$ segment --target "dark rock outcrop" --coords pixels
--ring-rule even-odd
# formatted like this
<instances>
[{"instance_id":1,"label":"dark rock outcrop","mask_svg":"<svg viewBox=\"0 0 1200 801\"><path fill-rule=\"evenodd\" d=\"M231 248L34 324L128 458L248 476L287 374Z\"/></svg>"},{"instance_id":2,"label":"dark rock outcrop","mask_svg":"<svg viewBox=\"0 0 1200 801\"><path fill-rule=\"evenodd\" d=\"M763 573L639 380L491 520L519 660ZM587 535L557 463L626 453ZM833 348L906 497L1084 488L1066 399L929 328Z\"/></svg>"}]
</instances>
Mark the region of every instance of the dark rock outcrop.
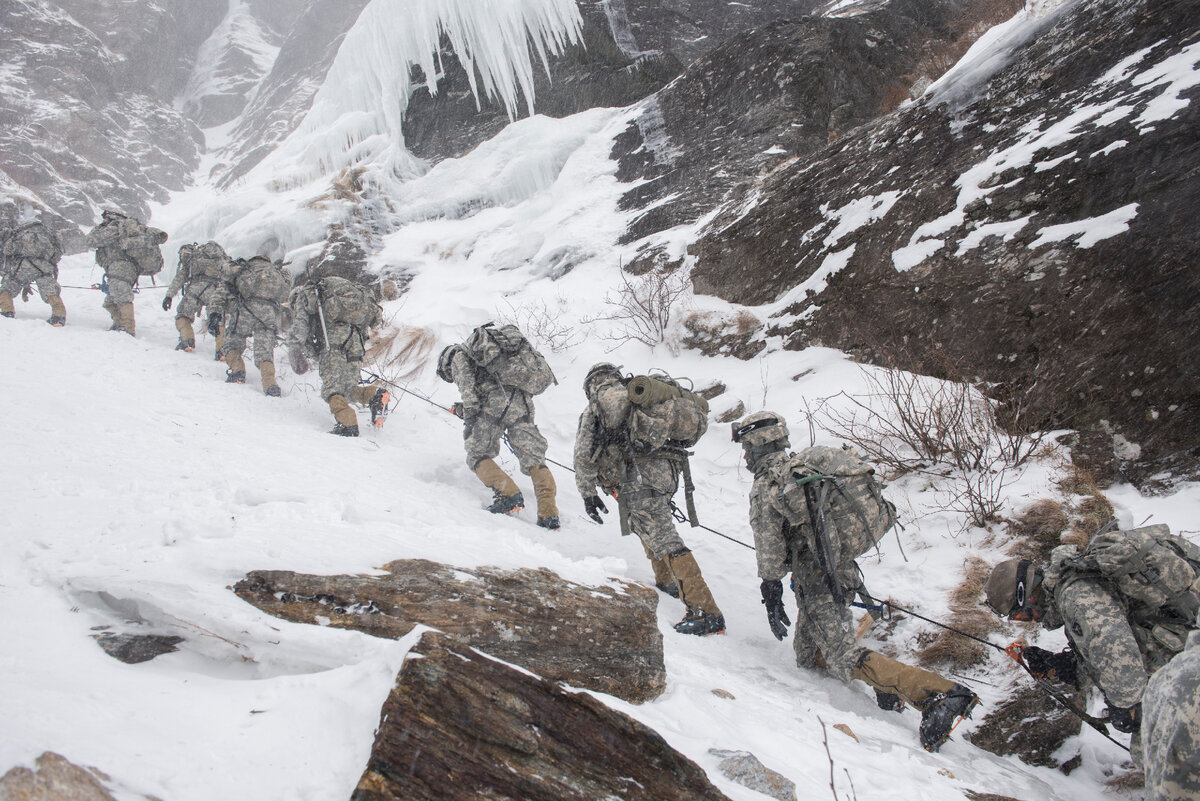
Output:
<instances>
[{"instance_id":1,"label":"dark rock outcrop","mask_svg":"<svg viewBox=\"0 0 1200 801\"><path fill-rule=\"evenodd\" d=\"M428 632L412 650L384 706L368 767L352 796L353 801L472 801L483 798L523 799L527 801L590 801L618 797L627 801L697 801L725 799L698 766L674 750L655 731L611 709L587 694L567 692L550 682L504 665L442 634Z\"/></svg>"},{"instance_id":2,"label":"dark rock outcrop","mask_svg":"<svg viewBox=\"0 0 1200 801\"><path fill-rule=\"evenodd\" d=\"M1028 764L1041 767L1059 767L1061 763L1053 757L1067 739L1080 733L1082 725L1080 719L1048 698L1045 693L1034 687L1024 687L985 716L983 720L966 735L967 739L977 747L1001 756L1015 755Z\"/></svg>"},{"instance_id":3,"label":"dark rock outcrop","mask_svg":"<svg viewBox=\"0 0 1200 801\"><path fill-rule=\"evenodd\" d=\"M145 662L167 653L178 651L177 645L183 641L182 637L167 635L157 635L107 632L94 636L101 648L109 655L128 664L135 664Z\"/></svg>"},{"instance_id":4,"label":"dark rock outcrop","mask_svg":"<svg viewBox=\"0 0 1200 801\"><path fill-rule=\"evenodd\" d=\"M717 218L693 249L695 289L744 304L769 303L826 268L812 290L768 322L767 335L785 336L790 349L819 343L921 373L945 376L947 367L988 384L1009 409L1022 408L1026 425L1045 430L1067 428L1104 432L1121 462L1121 477L1139 482L1168 470L1183 478L1200 472L1200 425L1195 388L1200 381L1200 340L1180 334L1200 327L1200 284L1194 266L1200 258L1200 236L1191 218L1200 198L1200 86L1168 89L1152 81L1164 62L1197 40L1200 22L1185 0L1081 0L1052 15L993 75L968 72L943 91L850 132L809 157L782 165L752 189L757 201ZM839 222L855 213L860 224L838 228ZM830 258L846 260L841 270L829 270Z\"/></svg>"},{"instance_id":5,"label":"dark rock outcrop","mask_svg":"<svg viewBox=\"0 0 1200 801\"><path fill-rule=\"evenodd\" d=\"M657 594L651 589L618 581L618 586L586 587L568 582L547 569L506 571L488 567L461 569L423 560L397 560L384 566L387 575L377 577L308 575L277 571L254 571L233 588L240 598L273 615L296 622L325 624L394 639L406 635L417 623L436 628L472 646L550 679L610 694L638 704L653 699L665 690L662 642L656 619Z\"/></svg>"}]
</instances>

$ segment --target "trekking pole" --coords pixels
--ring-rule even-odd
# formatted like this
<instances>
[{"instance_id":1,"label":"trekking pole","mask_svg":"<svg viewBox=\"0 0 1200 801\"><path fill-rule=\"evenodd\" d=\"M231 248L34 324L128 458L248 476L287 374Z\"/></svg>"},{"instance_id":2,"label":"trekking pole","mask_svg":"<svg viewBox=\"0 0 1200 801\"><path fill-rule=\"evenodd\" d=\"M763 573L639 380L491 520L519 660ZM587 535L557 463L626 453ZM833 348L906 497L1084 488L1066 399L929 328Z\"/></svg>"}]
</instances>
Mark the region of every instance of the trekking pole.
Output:
<instances>
[{"instance_id":1,"label":"trekking pole","mask_svg":"<svg viewBox=\"0 0 1200 801\"><path fill-rule=\"evenodd\" d=\"M885 599L880 605L925 621L967 638L1005 653L1024 669L1041 689L1065 708L1117 746L1128 752L1129 748L1112 737L1108 732L1105 720L1091 715L1074 704L1069 698L1052 686L1043 678L1036 675L1023 660L1020 647L1015 644L1006 648L989 640L981 638L894 604ZM850 605L862 608L867 608L865 604L854 603Z\"/></svg>"}]
</instances>

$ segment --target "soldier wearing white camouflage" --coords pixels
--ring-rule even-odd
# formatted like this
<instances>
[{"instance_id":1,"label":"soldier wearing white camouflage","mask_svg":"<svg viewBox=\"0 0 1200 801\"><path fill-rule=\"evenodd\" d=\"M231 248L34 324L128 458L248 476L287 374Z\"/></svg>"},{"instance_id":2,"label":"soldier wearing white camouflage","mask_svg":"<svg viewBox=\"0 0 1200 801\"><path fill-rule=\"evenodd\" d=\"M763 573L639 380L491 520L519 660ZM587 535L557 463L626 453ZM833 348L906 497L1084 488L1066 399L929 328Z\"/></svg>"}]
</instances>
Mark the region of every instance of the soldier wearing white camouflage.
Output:
<instances>
[{"instance_id":1,"label":"soldier wearing white camouflage","mask_svg":"<svg viewBox=\"0 0 1200 801\"><path fill-rule=\"evenodd\" d=\"M202 245L194 243L180 247L178 268L162 302L163 311L170 311L175 294L182 294L176 313L175 324L180 338L175 350L190 352L195 348L194 320L205 308L208 314L207 329L215 338L215 359L223 359L224 338L222 318L229 294L223 279L231 261L219 244L211 241Z\"/></svg>"},{"instance_id":2,"label":"soldier wearing white camouflage","mask_svg":"<svg viewBox=\"0 0 1200 801\"><path fill-rule=\"evenodd\" d=\"M462 400L454 408L464 422L463 436L467 464L483 484L493 490L494 498L487 511L507 515L524 507L523 494L513 478L495 462L505 437L518 460L521 472L531 477L537 503L537 525L554 530L561 528L556 501L556 483L546 463L547 441L536 425L533 399L530 394L515 387L505 387L486 370L476 365L460 344L446 347L439 356L437 372L443 381L456 384Z\"/></svg>"},{"instance_id":3,"label":"soldier wearing white camouflage","mask_svg":"<svg viewBox=\"0 0 1200 801\"><path fill-rule=\"evenodd\" d=\"M1189 631L1195 630L1195 614L1200 605L1200 585L1195 571L1184 558L1173 561L1173 571L1182 575L1155 575L1153 584L1186 588L1172 604L1150 606L1122 592L1114 579L1098 572L1076 545L1060 545L1052 551L1048 568L1044 571L1029 560L1009 559L995 566L985 588L987 604L996 612L1013 620L1039 622L1047 629L1065 628L1070 648L1056 654L1032 645L1020 648L1021 657L1034 675L1078 685L1081 679L1090 679L1102 691L1108 707L1108 720L1117 730L1131 734L1141 727L1141 702L1149 677L1183 649ZM1179 551L1200 560L1200 550L1160 525L1097 536L1091 547L1102 541L1157 533L1176 542ZM1135 564L1129 572L1140 570Z\"/></svg>"},{"instance_id":4,"label":"soldier wearing white camouflage","mask_svg":"<svg viewBox=\"0 0 1200 801\"><path fill-rule=\"evenodd\" d=\"M1144 717L1141 732L1145 777L1146 801L1194 801L1200 798L1200 629L1190 633L1186 648L1149 679L1143 698Z\"/></svg>"},{"instance_id":5,"label":"soldier wearing white camouflage","mask_svg":"<svg viewBox=\"0 0 1200 801\"><path fill-rule=\"evenodd\" d=\"M50 306L50 317L46 320L51 326L62 327L66 320L66 310L61 298L61 288L58 282L58 261L62 254L62 248L56 236L38 220L28 220L2 237L2 264L0 288L0 316L11 318L15 316L14 298L19 295L24 299L28 297L31 285L35 285L42 300Z\"/></svg>"},{"instance_id":6,"label":"soldier wearing white camouflage","mask_svg":"<svg viewBox=\"0 0 1200 801\"><path fill-rule=\"evenodd\" d=\"M350 402L370 408L373 425L381 428L391 394L376 384L360 385L362 363L371 329L382 323L382 309L372 296L369 289L337 276L329 276L295 288L292 292L288 304L293 315L288 339L291 362L298 375L310 370L309 357L316 357L322 383L321 392L335 418L335 427L328 433L348 437L359 437L358 417Z\"/></svg>"},{"instance_id":7,"label":"soldier wearing white camouflage","mask_svg":"<svg viewBox=\"0 0 1200 801\"><path fill-rule=\"evenodd\" d=\"M251 337L254 341L254 362L259 371L264 393L269 396L280 397L281 391L276 380L276 372L273 358L279 330L282 324L282 305L288 298L292 281L291 276L283 267L260 255L247 260L238 260L232 267L225 285L226 295L225 344L223 350L227 366L227 383L244 383L246 376L243 354Z\"/></svg>"},{"instance_id":8,"label":"soldier wearing white camouflage","mask_svg":"<svg viewBox=\"0 0 1200 801\"><path fill-rule=\"evenodd\" d=\"M88 233L86 240L89 246L95 248L96 263L104 270L104 308L108 311L113 322L109 330L135 335L135 321L133 297L140 273L137 264L121 244L126 230L139 229L157 237L160 244L168 239L166 233L146 226L139 221L120 212L110 209L102 211L102 222Z\"/></svg>"},{"instance_id":9,"label":"soldier wearing white camouflage","mask_svg":"<svg viewBox=\"0 0 1200 801\"><path fill-rule=\"evenodd\" d=\"M725 632L725 619L702 574L698 562L677 531L669 505L679 486L682 456L665 449L639 453L630 441L629 426L631 403L622 373L614 364L602 363L593 366L584 380L584 390L589 402L580 417L574 453L577 487L583 499L586 513L597 523L605 522L600 513L608 511L596 490L618 497L622 519L639 538L653 568L657 588L682 600L687 608L685 617L673 627L681 633L705 635Z\"/></svg>"},{"instance_id":10,"label":"soldier wearing white camouflage","mask_svg":"<svg viewBox=\"0 0 1200 801\"><path fill-rule=\"evenodd\" d=\"M856 644L849 602L861 586L861 574L852 558L838 558L836 576L829 576L811 518L799 516L793 506L785 502L783 494L791 478L788 427L781 416L763 410L733 424L733 440L742 445L747 466L755 474L750 496L750 522L754 536L760 589L772 634L781 641L786 635L790 622L783 605L782 580L789 572L798 610L793 643L798 667L821 668L842 681L861 679L875 690L879 707L900 712L907 703L923 713L918 736L924 749L937 752L961 719L968 716L979 699L969 688ZM827 531L832 547L837 549L838 531ZM835 598L834 581L840 590Z\"/></svg>"}]
</instances>

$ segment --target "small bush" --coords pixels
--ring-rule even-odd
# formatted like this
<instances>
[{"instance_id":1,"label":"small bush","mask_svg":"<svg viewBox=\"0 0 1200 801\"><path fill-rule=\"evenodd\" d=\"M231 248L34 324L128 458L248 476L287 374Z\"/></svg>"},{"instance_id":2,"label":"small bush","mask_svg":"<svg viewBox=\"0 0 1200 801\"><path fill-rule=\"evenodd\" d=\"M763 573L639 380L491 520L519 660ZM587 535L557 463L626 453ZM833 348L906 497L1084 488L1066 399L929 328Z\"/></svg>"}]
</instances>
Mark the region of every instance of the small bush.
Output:
<instances>
[{"instance_id":1,"label":"small bush","mask_svg":"<svg viewBox=\"0 0 1200 801\"><path fill-rule=\"evenodd\" d=\"M962 581L951 591L949 599L950 615L947 625L967 634L984 639L997 629L997 618L981 607L983 590L990 571L989 565L978 557L969 557L964 564ZM942 629L917 653L918 664L926 667L946 666L953 670L963 671L983 663L988 658L988 651L984 645L953 631Z\"/></svg>"},{"instance_id":2,"label":"small bush","mask_svg":"<svg viewBox=\"0 0 1200 801\"><path fill-rule=\"evenodd\" d=\"M1062 535L1072 523L1062 503L1048 499L1042 499L1034 502L1014 520L1010 521L1008 530L1014 541L1008 552L1013 555L1039 563L1047 561L1051 551L1062 543Z\"/></svg>"}]
</instances>

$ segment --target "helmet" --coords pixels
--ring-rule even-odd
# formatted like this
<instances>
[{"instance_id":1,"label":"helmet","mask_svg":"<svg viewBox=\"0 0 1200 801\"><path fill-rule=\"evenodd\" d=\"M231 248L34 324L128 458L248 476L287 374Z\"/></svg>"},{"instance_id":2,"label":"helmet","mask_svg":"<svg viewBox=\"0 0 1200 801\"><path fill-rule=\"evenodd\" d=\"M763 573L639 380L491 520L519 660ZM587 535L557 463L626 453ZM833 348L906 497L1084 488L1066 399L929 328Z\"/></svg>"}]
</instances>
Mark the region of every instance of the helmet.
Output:
<instances>
[{"instance_id":1,"label":"helmet","mask_svg":"<svg viewBox=\"0 0 1200 801\"><path fill-rule=\"evenodd\" d=\"M1039 590L1044 573L1029 560L1015 558L1001 562L994 567L984 589L987 604L998 614L1015 620L1023 611L1027 615L1019 619L1036 619L1037 615L1029 615L1030 611L1036 608L1029 600Z\"/></svg>"},{"instance_id":2,"label":"helmet","mask_svg":"<svg viewBox=\"0 0 1200 801\"><path fill-rule=\"evenodd\" d=\"M783 417L775 413L767 411L761 411L747 416L741 421L732 423L732 440L746 447L758 448L780 440L786 440L789 436L789 431Z\"/></svg>"},{"instance_id":3,"label":"helmet","mask_svg":"<svg viewBox=\"0 0 1200 801\"><path fill-rule=\"evenodd\" d=\"M439 378L448 383L453 383L454 379L451 364L455 355L462 346L456 344L445 347L441 352L438 358L437 370L436 371Z\"/></svg>"},{"instance_id":4,"label":"helmet","mask_svg":"<svg viewBox=\"0 0 1200 801\"><path fill-rule=\"evenodd\" d=\"M123 219L127 218L125 214L115 209L103 209L101 215L103 220L110 220L116 218Z\"/></svg>"},{"instance_id":5,"label":"helmet","mask_svg":"<svg viewBox=\"0 0 1200 801\"><path fill-rule=\"evenodd\" d=\"M590 398L592 394L601 382L602 378L611 378L619 380L623 377L619 367L611 363L596 363L588 372L583 383L583 388L586 396Z\"/></svg>"}]
</instances>

